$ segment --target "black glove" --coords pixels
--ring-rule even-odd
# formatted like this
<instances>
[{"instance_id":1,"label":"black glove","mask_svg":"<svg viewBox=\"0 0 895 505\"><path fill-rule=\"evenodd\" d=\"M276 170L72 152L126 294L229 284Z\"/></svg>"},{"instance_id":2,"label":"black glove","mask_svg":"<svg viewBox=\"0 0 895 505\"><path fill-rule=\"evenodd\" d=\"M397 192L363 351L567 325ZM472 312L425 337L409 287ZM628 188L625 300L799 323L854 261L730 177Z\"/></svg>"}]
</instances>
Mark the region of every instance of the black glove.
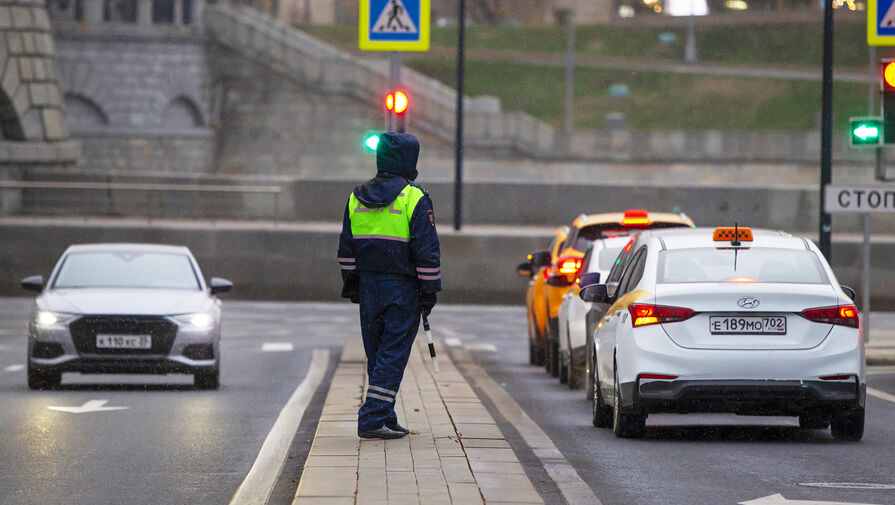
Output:
<instances>
[{"instance_id":1,"label":"black glove","mask_svg":"<svg viewBox=\"0 0 895 505\"><path fill-rule=\"evenodd\" d=\"M424 317L428 316L437 302L437 298L435 293L420 293L419 300L419 307L420 311Z\"/></svg>"},{"instance_id":2,"label":"black glove","mask_svg":"<svg viewBox=\"0 0 895 505\"><path fill-rule=\"evenodd\" d=\"M348 298L352 303L359 304L360 301L359 296L359 277L355 275L350 275L344 280L341 295L342 298Z\"/></svg>"}]
</instances>

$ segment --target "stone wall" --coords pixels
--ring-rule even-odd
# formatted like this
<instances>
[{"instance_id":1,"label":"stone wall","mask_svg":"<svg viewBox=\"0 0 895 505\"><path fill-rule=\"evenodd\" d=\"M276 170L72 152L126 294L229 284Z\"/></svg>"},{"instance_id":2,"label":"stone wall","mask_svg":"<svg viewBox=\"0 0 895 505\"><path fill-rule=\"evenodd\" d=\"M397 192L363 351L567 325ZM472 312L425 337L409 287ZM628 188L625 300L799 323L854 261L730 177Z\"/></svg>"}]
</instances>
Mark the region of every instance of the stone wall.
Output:
<instances>
[{"instance_id":1,"label":"stone wall","mask_svg":"<svg viewBox=\"0 0 895 505\"><path fill-rule=\"evenodd\" d=\"M0 144L0 163L14 165L37 164L62 164L74 162L78 156L77 144L69 142L69 132L65 122L64 107L59 86L59 74L48 16L43 2L39 0L1 0L0 5L0 121L0 131L3 140Z\"/></svg>"},{"instance_id":2,"label":"stone wall","mask_svg":"<svg viewBox=\"0 0 895 505\"><path fill-rule=\"evenodd\" d=\"M214 143L206 56L204 39L196 35L139 34L127 36L88 30L84 33L61 31L56 34L68 123L74 136L82 142L84 165L93 170L208 172L213 165Z\"/></svg>"}]
</instances>

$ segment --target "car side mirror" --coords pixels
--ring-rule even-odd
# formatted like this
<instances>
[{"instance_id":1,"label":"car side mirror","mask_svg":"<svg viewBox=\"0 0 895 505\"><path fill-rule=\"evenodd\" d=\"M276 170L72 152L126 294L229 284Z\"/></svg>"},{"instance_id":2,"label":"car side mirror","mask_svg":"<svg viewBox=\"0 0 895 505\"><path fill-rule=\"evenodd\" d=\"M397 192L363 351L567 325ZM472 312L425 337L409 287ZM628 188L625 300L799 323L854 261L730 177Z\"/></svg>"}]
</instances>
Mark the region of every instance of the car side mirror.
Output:
<instances>
[{"instance_id":1,"label":"car side mirror","mask_svg":"<svg viewBox=\"0 0 895 505\"><path fill-rule=\"evenodd\" d=\"M854 301L856 297L856 293L855 290L850 287L843 285L839 286L843 292L852 300Z\"/></svg>"},{"instance_id":2,"label":"car side mirror","mask_svg":"<svg viewBox=\"0 0 895 505\"><path fill-rule=\"evenodd\" d=\"M599 284L601 276L600 272L593 272L581 275L579 284L583 288L590 285Z\"/></svg>"},{"instance_id":3,"label":"car side mirror","mask_svg":"<svg viewBox=\"0 0 895 505\"><path fill-rule=\"evenodd\" d=\"M524 262L516 266L516 271L519 276L527 277L531 278L533 270L532 268L532 264L529 260Z\"/></svg>"},{"instance_id":4,"label":"car side mirror","mask_svg":"<svg viewBox=\"0 0 895 505\"><path fill-rule=\"evenodd\" d=\"M586 302L599 303L608 303L608 297L607 286L604 284L594 284L585 287L581 290L579 295L582 300Z\"/></svg>"},{"instance_id":5,"label":"car side mirror","mask_svg":"<svg viewBox=\"0 0 895 505\"><path fill-rule=\"evenodd\" d=\"M40 293L43 289L43 277L39 275L31 276L21 280L21 286L23 289Z\"/></svg>"},{"instance_id":6,"label":"car side mirror","mask_svg":"<svg viewBox=\"0 0 895 505\"><path fill-rule=\"evenodd\" d=\"M552 260L550 252L546 250L540 250L532 253L531 266L532 264L532 270L536 270L543 267L548 266L552 263Z\"/></svg>"},{"instance_id":7,"label":"car side mirror","mask_svg":"<svg viewBox=\"0 0 895 505\"><path fill-rule=\"evenodd\" d=\"M233 283L227 279L216 277L212 277L209 284L211 294L216 294L229 292L233 287Z\"/></svg>"}]
</instances>

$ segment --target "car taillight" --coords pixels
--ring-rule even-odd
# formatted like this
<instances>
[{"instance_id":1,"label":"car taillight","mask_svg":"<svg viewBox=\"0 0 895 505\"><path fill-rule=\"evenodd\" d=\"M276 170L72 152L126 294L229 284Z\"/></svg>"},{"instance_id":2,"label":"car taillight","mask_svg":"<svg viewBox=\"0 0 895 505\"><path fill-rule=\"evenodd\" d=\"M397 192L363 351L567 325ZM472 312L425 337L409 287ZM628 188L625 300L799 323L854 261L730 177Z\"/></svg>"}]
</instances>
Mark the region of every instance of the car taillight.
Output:
<instances>
[{"instance_id":1,"label":"car taillight","mask_svg":"<svg viewBox=\"0 0 895 505\"><path fill-rule=\"evenodd\" d=\"M675 375L659 374L645 373L639 375L639 379L660 380L673 380L679 377Z\"/></svg>"},{"instance_id":2,"label":"car taillight","mask_svg":"<svg viewBox=\"0 0 895 505\"><path fill-rule=\"evenodd\" d=\"M574 257L568 257L560 259L557 263L558 267L558 272L562 274L571 275L576 274L581 264L581 259Z\"/></svg>"},{"instance_id":3,"label":"car taillight","mask_svg":"<svg viewBox=\"0 0 895 505\"><path fill-rule=\"evenodd\" d=\"M546 281L550 279L552 268L551 266L547 266L544 270L544 280Z\"/></svg>"},{"instance_id":4,"label":"car taillight","mask_svg":"<svg viewBox=\"0 0 895 505\"><path fill-rule=\"evenodd\" d=\"M644 326L654 324L663 324L683 321L693 316L696 312L688 308L654 305L638 304L630 304L628 309L632 317L632 323L634 327Z\"/></svg>"},{"instance_id":5,"label":"car taillight","mask_svg":"<svg viewBox=\"0 0 895 505\"><path fill-rule=\"evenodd\" d=\"M822 307L803 310L800 314L803 317L814 322L845 326L855 328L859 328L859 322L858 311L854 305L844 305L842 306L836 306Z\"/></svg>"}]
</instances>

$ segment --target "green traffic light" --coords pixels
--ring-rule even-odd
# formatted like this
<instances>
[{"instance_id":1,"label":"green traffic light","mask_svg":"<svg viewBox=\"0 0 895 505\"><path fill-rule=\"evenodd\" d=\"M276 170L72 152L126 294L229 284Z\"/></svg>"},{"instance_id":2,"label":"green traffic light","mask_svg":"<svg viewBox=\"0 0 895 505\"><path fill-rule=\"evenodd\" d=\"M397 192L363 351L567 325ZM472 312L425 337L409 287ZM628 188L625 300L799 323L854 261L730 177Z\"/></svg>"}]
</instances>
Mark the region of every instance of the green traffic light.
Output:
<instances>
[{"instance_id":1,"label":"green traffic light","mask_svg":"<svg viewBox=\"0 0 895 505\"><path fill-rule=\"evenodd\" d=\"M850 123L850 145L853 147L875 147L881 145L882 135L882 121L878 118L851 118Z\"/></svg>"},{"instance_id":2,"label":"green traffic light","mask_svg":"<svg viewBox=\"0 0 895 505\"><path fill-rule=\"evenodd\" d=\"M370 150L375 152L377 148L379 140L379 134L374 134L368 136L364 141L365 147Z\"/></svg>"}]
</instances>

